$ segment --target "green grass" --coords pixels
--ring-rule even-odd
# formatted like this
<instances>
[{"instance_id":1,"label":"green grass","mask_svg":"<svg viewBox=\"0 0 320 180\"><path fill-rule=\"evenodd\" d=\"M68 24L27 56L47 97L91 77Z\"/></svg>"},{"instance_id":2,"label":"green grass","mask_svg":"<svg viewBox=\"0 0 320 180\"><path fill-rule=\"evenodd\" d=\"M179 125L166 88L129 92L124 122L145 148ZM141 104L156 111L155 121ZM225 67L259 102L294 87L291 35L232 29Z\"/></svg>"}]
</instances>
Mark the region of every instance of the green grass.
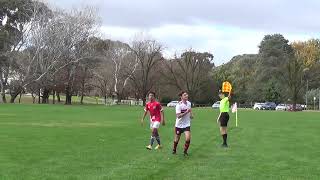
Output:
<instances>
[{"instance_id":1,"label":"green grass","mask_svg":"<svg viewBox=\"0 0 320 180\"><path fill-rule=\"evenodd\" d=\"M189 157L184 158L182 154L183 138L179 145L178 155L174 156L171 152L173 133L174 113L173 109L166 109L167 126L161 127L160 133L164 147L161 151L147 151L145 147L150 136L148 126L142 127L138 124L143 108L137 107L115 106L111 107L101 106L25 105L0 105L0 179L11 180L48 179L52 180L77 179L87 180L118 179L247 179L320 179L320 145L319 141L320 113L304 112L291 113L287 112L239 111L239 128L234 127L234 115L231 115L229 138L230 149L220 149L221 138L215 120L218 112L210 109L194 109L195 118L192 123L192 138Z\"/></svg>"},{"instance_id":2,"label":"green grass","mask_svg":"<svg viewBox=\"0 0 320 180\"><path fill-rule=\"evenodd\" d=\"M104 104L104 99L100 97L97 100L96 97L88 96L84 96L83 103L86 104ZM33 102L32 96L24 95L22 95L21 98L21 104L32 104ZM81 97L75 96L73 96L72 99L72 103L75 104L80 104ZM60 103L60 104L64 104L65 102L65 98L67 98L63 95L60 95L61 102ZM52 104L53 102L53 97L54 96L50 95L49 100L49 104ZM6 98L9 103L11 97L10 95L6 95ZM18 96L15 101L16 104L20 103L19 102L19 96ZM35 100L35 104L39 103L38 102L38 95ZM57 97L55 97L55 103L58 104ZM108 99L109 102L113 100L109 99ZM41 100L42 102L42 99Z\"/></svg>"}]
</instances>

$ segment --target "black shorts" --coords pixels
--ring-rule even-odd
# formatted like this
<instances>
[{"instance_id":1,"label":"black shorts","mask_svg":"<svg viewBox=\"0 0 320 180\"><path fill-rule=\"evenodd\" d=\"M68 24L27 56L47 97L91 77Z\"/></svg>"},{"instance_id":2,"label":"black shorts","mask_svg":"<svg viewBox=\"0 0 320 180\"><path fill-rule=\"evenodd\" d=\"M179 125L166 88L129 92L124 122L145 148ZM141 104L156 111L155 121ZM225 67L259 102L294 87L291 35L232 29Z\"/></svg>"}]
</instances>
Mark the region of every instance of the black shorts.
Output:
<instances>
[{"instance_id":1,"label":"black shorts","mask_svg":"<svg viewBox=\"0 0 320 180\"><path fill-rule=\"evenodd\" d=\"M220 125L222 127L227 127L229 119L229 114L227 112L223 112L222 114L221 112L221 115L219 119Z\"/></svg>"},{"instance_id":2,"label":"black shorts","mask_svg":"<svg viewBox=\"0 0 320 180\"><path fill-rule=\"evenodd\" d=\"M175 127L175 131L176 135L179 135L185 132L185 131L189 131L190 133L190 125L189 127L183 128L181 128Z\"/></svg>"}]
</instances>

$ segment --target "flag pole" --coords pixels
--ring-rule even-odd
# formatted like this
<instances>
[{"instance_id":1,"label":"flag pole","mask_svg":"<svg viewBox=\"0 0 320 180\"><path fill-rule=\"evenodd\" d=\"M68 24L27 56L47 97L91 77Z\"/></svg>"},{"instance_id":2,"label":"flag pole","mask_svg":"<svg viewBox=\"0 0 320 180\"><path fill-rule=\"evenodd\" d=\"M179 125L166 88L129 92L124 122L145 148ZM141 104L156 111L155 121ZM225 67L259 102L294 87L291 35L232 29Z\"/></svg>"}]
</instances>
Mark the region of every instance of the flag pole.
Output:
<instances>
[{"instance_id":1,"label":"flag pole","mask_svg":"<svg viewBox=\"0 0 320 180\"><path fill-rule=\"evenodd\" d=\"M238 111L236 111L236 127L238 127Z\"/></svg>"},{"instance_id":2,"label":"flag pole","mask_svg":"<svg viewBox=\"0 0 320 180\"><path fill-rule=\"evenodd\" d=\"M238 127L238 110L236 108L236 127ZM237 107L237 102L236 105Z\"/></svg>"}]
</instances>

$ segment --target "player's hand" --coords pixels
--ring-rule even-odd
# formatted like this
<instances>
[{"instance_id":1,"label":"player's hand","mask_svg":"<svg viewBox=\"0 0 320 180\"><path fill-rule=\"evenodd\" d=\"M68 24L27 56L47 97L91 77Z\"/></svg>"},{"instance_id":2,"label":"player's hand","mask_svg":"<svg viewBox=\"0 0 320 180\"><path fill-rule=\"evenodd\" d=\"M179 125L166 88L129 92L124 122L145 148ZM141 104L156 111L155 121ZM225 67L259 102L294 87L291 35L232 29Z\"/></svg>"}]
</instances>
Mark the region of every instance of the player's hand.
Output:
<instances>
[{"instance_id":1,"label":"player's hand","mask_svg":"<svg viewBox=\"0 0 320 180\"><path fill-rule=\"evenodd\" d=\"M144 126L144 120L142 118L140 122L141 126Z\"/></svg>"},{"instance_id":2,"label":"player's hand","mask_svg":"<svg viewBox=\"0 0 320 180\"><path fill-rule=\"evenodd\" d=\"M188 108L187 113L189 113L193 110L189 109Z\"/></svg>"},{"instance_id":3,"label":"player's hand","mask_svg":"<svg viewBox=\"0 0 320 180\"><path fill-rule=\"evenodd\" d=\"M194 118L192 114L190 117L190 119L193 119Z\"/></svg>"},{"instance_id":4,"label":"player's hand","mask_svg":"<svg viewBox=\"0 0 320 180\"><path fill-rule=\"evenodd\" d=\"M163 127L164 125L165 127L165 123L166 124L164 120L162 122Z\"/></svg>"},{"instance_id":5,"label":"player's hand","mask_svg":"<svg viewBox=\"0 0 320 180\"><path fill-rule=\"evenodd\" d=\"M218 125L219 121L219 119L218 117L216 122L217 122Z\"/></svg>"}]
</instances>

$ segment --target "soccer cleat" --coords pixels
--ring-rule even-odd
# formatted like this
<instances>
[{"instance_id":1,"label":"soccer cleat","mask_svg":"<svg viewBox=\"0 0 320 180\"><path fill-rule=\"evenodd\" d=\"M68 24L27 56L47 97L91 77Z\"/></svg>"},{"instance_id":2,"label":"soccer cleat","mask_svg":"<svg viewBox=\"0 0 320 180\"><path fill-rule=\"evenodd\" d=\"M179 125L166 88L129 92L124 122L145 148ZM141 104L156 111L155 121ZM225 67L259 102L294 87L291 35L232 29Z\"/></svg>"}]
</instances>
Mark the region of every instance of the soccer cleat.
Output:
<instances>
[{"instance_id":1,"label":"soccer cleat","mask_svg":"<svg viewBox=\"0 0 320 180\"><path fill-rule=\"evenodd\" d=\"M224 148L228 148L228 145L226 144L222 144L221 147Z\"/></svg>"},{"instance_id":2,"label":"soccer cleat","mask_svg":"<svg viewBox=\"0 0 320 180\"><path fill-rule=\"evenodd\" d=\"M184 156L189 156L187 152L184 152Z\"/></svg>"},{"instance_id":3,"label":"soccer cleat","mask_svg":"<svg viewBox=\"0 0 320 180\"><path fill-rule=\"evenodd\" d=\"M174 155L176 155L176 150L173 150L172 153Z\"/></svg>"},{"instance_id":4,"label":"soccer cleat","mask_svg":"<svg viewBox=\"0 0 320 180\"><path fill-rule=\"evenodd\" d=\"M150 145L149 145L145 147L147 148L145 149L152 150L152 146Z\"/></svg>"},{"instance_id":5,"label":"soccer cleat","mask_svg":"<svg viewBox=\"0 0 320 180\"><path fill-rule=\"evenodd\" d=\"M155 148L156 150L161 149L162 149L162 146L161 145L157 145Z\"/></svg>"}]
</instances>

